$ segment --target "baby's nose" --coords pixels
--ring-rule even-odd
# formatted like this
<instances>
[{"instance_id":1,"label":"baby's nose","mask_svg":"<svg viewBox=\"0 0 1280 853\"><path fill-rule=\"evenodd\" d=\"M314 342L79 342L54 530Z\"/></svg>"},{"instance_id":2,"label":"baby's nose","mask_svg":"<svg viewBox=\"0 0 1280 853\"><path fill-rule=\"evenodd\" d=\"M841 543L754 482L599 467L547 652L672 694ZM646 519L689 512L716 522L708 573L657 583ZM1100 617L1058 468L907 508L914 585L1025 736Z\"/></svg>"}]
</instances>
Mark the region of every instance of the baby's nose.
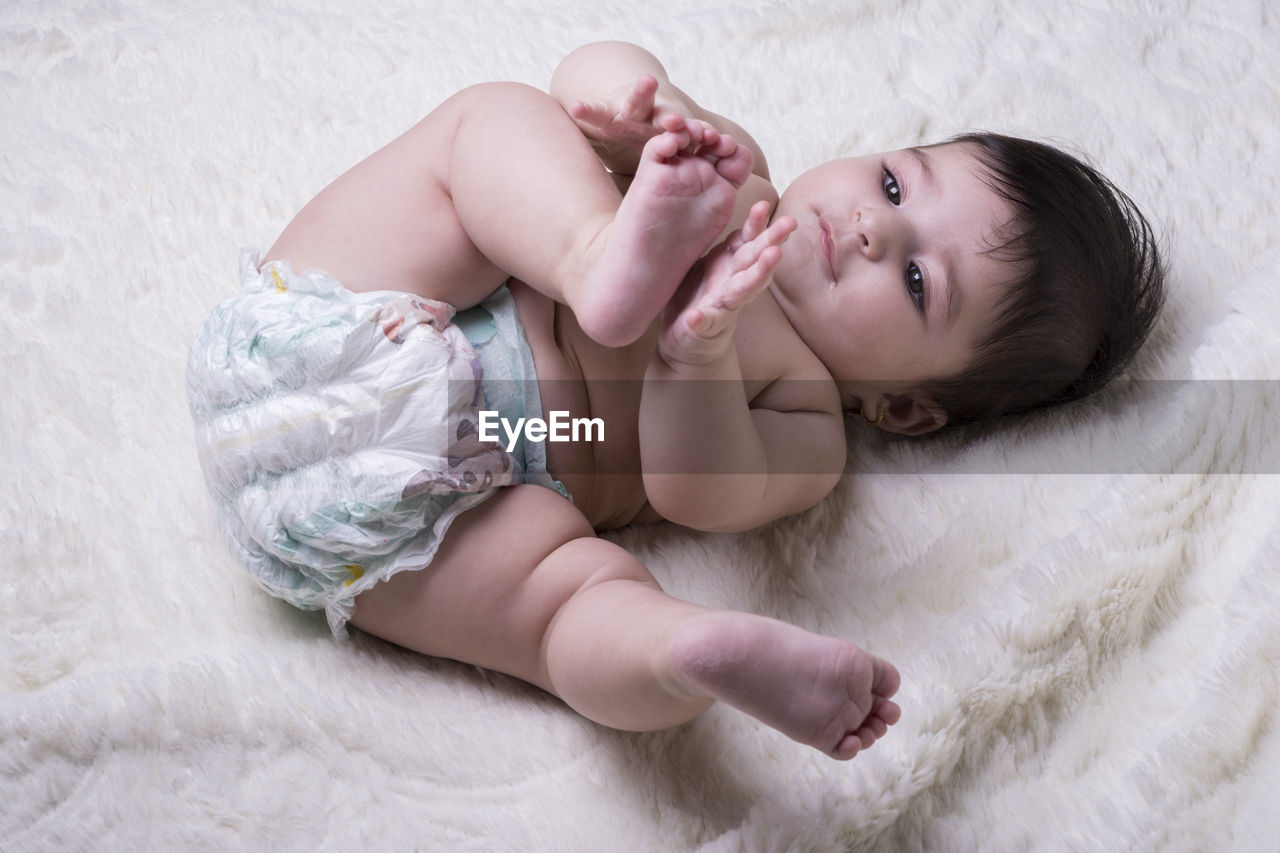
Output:
<instances>
[{"instance_id":1,"label":"baby's nose","mask_svg":"<svg viewBox=\"0 0 1280 853\"><path fill-rule=\"evenodd\" d=\"M868 208L859 207L855 212L854 220L855 246L868 260L878 261L885 255L893 238L893 226L883 212Z\"/></svg>"}]
</instances>

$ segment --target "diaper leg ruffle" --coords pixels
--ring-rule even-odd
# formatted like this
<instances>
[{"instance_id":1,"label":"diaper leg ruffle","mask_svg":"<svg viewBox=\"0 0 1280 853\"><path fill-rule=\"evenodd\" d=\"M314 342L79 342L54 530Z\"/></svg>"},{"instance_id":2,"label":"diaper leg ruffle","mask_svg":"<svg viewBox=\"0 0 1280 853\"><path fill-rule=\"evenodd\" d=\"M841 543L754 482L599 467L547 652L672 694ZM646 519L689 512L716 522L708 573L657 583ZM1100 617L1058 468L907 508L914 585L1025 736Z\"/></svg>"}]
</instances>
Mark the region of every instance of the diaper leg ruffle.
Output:
<instances>
[{"instance_id":1,"label":"diaper leg ruffle","mask_svg":"<svg viewBox=\"0 0 1280 853\"><path fill-rule=\"evenodd\" d=\"M479 441L478 410L484 405L480 363L447 304L389 291L353 294L323 272L296 273L279 261L260 268L251 256L242 260L243 291L215 308L200 329L188 362L188 391L202 470L219 506L220 523L236 554L266 590L303 609L324 609L335 634L342 634L357 594L398 572L427 566L454 517L519 479L519 466L498 444Z\"/></svg>"}]
</instances>

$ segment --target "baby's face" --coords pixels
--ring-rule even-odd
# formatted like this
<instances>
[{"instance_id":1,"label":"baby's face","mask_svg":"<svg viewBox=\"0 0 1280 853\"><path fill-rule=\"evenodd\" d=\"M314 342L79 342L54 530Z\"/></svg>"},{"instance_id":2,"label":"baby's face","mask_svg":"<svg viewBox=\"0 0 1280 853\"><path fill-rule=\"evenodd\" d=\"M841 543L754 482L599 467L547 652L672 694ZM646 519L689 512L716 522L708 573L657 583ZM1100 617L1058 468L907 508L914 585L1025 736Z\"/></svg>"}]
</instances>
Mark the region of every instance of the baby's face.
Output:
<instances>
[{"instance_id":1,"label":"baby's face","mask_svg":"<svg viewBox=\"0 0 1280 853\"><path fill-rule=\"evenodd\" d=\"M951 377L965 366L995 313L998 300L1011 275L1008 265L984 254L994 240L993 233L1010 220L1011 207L984 183L977 158L967 145L950 145L893 152L827 162L799 176L781 196L775 215L791 215L799 225L784 246L771 289L794 328L840 384L844 406L874 415L890 395L900 394L924 381Z\"/></svg>"}]
</instances>

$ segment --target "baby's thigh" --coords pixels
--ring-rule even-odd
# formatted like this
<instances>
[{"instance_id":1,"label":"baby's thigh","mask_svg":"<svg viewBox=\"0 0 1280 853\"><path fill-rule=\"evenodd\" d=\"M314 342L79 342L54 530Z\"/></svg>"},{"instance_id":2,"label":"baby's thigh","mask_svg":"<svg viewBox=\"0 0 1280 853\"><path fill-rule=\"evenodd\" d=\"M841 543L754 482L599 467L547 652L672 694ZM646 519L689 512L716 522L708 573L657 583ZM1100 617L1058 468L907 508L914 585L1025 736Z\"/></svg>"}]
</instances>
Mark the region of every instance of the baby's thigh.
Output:
<instances>
[{"instance_id":1,"label":"baby's thigh","mask_svg":"<svg viewBox=\"0 0 1280 853\"><path fill-rule=\"evenodd\" d=\"M501 489L494 497L460 515L451 525L430 565L421 571L404 571L357 596L353 626L407 648L437 657L449 658L510 674L544 687L541 659L542 638L558 610L599 568L579 561L558 559L563 545L582 539L595 539L593 530L581 512L559 494L537 485L518 485Z\"/></svg>"},{"instance_id":2,"label":"baby's thigh","mask_svg":"<svg viewBox=\"0 0 1280 853\"><path fill-rule=\"evenodd\" d=\"M489 262L475 246L459 222L454 204L441 179L448 168L456 119L447 103L397 138L351 168L326 187L295 216L262 260L288 260L296 271L319 268L353 291L397 290L447 302L462 310L481 301L508 276Z\"/></svg>"}]
</instances>

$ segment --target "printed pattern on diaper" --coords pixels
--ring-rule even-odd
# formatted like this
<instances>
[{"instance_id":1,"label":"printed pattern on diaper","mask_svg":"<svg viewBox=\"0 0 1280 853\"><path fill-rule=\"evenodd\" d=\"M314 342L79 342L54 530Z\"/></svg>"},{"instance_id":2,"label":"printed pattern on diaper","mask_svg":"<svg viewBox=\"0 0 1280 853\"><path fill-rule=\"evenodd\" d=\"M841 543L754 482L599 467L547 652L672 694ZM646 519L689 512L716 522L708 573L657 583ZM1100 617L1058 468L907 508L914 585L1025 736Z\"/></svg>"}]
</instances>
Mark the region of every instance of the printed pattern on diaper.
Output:
<instances>
[{"instance_id":1,"label":"printed pattern on diaper","mask_svg":"<svg viewBox=\"0 0 1280 853\"><path fill-rule=\"evenodd\" d=\"M445 303L395 292L353 294L323 272L294 273L287 264L273 262L260 269L254 258L242 267L243 291L214 309L193 344L188 365L188 389L202 470L220 506L219 519L234 552L267 591L303 609L325 609L334 632L341 635L355 595L398 572L427 566L452 520L503 486L520 482L520 467L498 443L479 441L478 411L484 404L481 364L469 341L451 321L454 309Z\"/></svg>"}]
</instances>

